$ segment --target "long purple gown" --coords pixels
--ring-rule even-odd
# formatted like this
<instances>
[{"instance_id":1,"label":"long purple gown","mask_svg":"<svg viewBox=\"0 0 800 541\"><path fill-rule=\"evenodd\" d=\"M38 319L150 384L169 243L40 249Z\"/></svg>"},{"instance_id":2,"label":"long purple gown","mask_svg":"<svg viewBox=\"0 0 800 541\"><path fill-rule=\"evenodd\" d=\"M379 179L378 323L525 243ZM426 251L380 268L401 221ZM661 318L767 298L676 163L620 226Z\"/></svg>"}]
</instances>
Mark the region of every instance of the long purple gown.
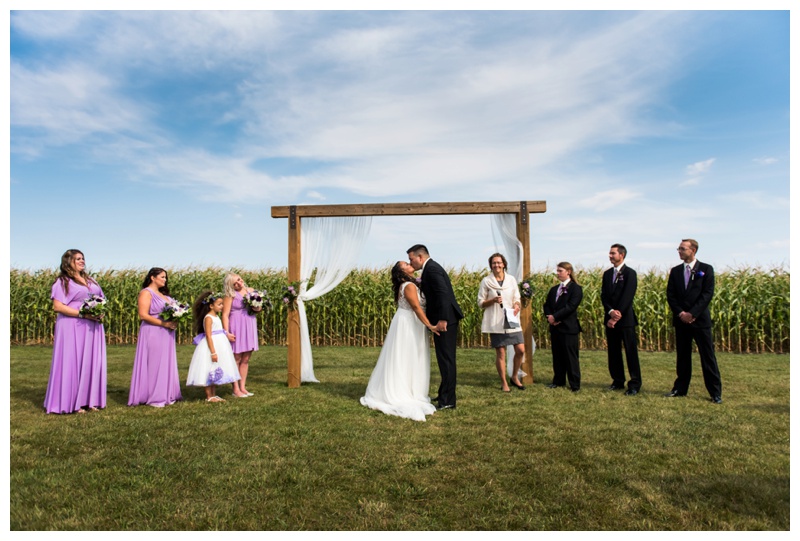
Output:
<instances>
[{"instance_id":1,"label":"long purple gown","mask_svg":"<svg viewBox=\"0 0 800 541\"><path fill-rule=\"evenodd\" d=\"M231 344L234 354L238 354L258 350L258 335L257 320L256 316L248 314L247 307L244 305L242 295L237 291L233 298L229 319L229 330L235 337L235 341Z\"/></svg>"},{"instance_id":2,"label":"long purple gown","mask_svg":"<svg viewBox=\"0 0 800 541\"><path fill-rule=\"evenodd\" d=\"M156 407L163 407L181 399L175 340L175 331L142 321L139 332L131 382L128 404L130 406L145 404ZM165 301L148 291L151 297L149 315L158 318L164 307Z\"/></svg>"},{"instance_id":3,"label":"long purple gown","mask_svg":"<svg viewBox=\"0 0 800 541\"><path fill-rule=\"evenodd\" d=\"M47 413L73 413L84 407L106 408L106 373L107 367L104 328L102 323L86 319L58 314L56 319L52 362L44 404ZM103 296L102 289L96 283L90 282L87 287L70 280L68 284L68 291L65 291L60 278L52 286L51 299L57 300L74 309L80 309L82 303L92 294Z\"/></svg>"}]
</instances>

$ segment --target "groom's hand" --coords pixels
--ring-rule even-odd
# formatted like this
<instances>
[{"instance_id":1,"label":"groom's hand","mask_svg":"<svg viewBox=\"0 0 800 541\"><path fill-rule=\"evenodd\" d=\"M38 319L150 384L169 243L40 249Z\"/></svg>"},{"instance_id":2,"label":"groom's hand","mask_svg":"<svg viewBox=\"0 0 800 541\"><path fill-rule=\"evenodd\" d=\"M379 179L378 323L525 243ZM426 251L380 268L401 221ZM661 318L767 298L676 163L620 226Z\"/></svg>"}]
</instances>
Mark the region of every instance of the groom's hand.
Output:
<instances>
[{"instance_id":1,"label":"groom's hand","mask_svg":"<svg viewBox=\"0 0 800 541\"><path fill-rule=\"evenodd\" d=\"M436 324L436 329L440 332L446 332L447 330L447 321L443 320L441 320Z\"/></svg>"}]
</instances>

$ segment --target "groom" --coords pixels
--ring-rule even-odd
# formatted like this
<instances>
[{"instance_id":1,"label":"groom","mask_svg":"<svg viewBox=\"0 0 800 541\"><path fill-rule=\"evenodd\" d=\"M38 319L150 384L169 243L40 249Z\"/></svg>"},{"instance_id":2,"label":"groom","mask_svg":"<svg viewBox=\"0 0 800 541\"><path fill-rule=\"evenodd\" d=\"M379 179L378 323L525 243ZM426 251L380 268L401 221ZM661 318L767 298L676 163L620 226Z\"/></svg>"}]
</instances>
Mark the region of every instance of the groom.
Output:
<instances>
[{"instance_id":1,"label":"groom","mask_svg":"<svg viewBox=\"0 0 800 541\"><path fill-rule=\"evenodd\" d=\"M440 334L433 336L438 365L442 379L436 399L438 410L456 408L456 349L458 324L463 314L456 300L448 274L441 266L430 258L427 248L418 243L407 250L410 264L416 270L422 270L420 288L426 299L426 316Z\"/></svg>"}]
</instances>

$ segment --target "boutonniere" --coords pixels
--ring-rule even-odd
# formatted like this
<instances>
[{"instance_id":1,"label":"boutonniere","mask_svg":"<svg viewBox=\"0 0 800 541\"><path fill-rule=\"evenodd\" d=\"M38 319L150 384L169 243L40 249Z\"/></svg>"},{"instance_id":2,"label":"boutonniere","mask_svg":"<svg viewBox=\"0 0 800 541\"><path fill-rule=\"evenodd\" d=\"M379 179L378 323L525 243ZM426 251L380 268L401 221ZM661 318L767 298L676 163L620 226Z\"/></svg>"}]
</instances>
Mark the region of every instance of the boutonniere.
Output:
<instances>
[{"instance_id":1,"label":"boutonniere","mask_svg":"<svg viewBox=\"0 0 800 541\"><path fill-rule=\"evenodd\" d=\"M706 274L703 271L699 270L692 269L691 274L691 280L693 281L695 277L695 276L702 277Z\"/></svg>"},{"instance_id":2,"label":"boutonniere","mask_svg":"<svg viewBox=\"0 0 800 541\"><path fill-rule=\"evenodd\" d=\"M614 281L614 283L619 283L624 281L624 277L621 271L619 271Z\"/></svg>"}]
</instances>

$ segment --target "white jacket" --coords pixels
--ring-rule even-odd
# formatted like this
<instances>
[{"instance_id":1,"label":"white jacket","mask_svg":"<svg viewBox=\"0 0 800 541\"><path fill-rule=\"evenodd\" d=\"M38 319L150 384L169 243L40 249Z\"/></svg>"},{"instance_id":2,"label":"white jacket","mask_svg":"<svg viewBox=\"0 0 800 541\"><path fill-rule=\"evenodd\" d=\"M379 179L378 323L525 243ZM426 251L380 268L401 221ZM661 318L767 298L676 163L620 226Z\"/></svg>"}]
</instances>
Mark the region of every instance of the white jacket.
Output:
<instances>
[{"instance_id":1,"label":"white jacket","mask_svg":"<svg viewBox=\"0 0 800 541\"><path fill-rule=\"evenodd\" d=\"M507 308L513 308L516 303L521 303L521 298L517 282L513 276L506 272L502 288L498 283L493 274L490 274L481 281L477 299L479 308L484 310L481 328L481 333L513 333L520 332L521 329L504 329L504 313L499 304L495 303L484 309L482 305L485 301L494 299L498 296L497 291L501 291L503 299L503 306Z\"/></svg>"}]
</instances>

